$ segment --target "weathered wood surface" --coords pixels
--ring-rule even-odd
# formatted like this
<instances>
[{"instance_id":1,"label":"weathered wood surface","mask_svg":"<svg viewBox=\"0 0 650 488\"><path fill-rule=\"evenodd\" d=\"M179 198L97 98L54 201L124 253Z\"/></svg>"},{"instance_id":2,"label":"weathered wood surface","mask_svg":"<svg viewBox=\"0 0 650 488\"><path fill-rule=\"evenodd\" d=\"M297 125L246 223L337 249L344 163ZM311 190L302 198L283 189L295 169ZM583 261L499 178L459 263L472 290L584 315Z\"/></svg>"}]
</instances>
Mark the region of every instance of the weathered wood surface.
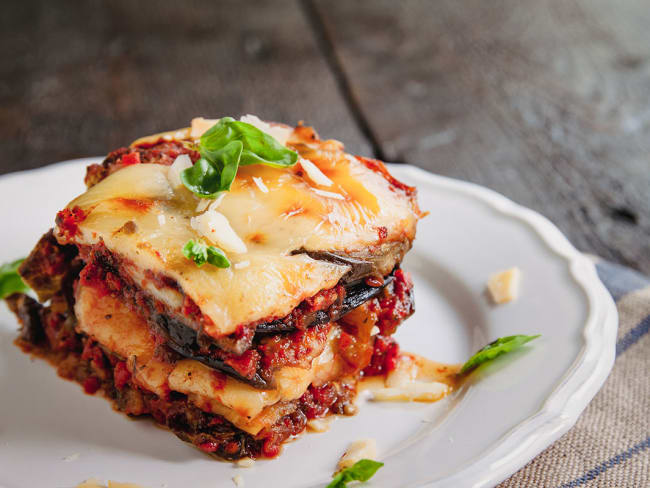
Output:
<instances>
[{"instance_id":1,"label":"weathered wood surface","mask_svg":"<svg viewBox=\"0 0 650 488\"><path fill-rule=\"evenodd\" d=\"M647 1L569 0L485 0L336 2L317 1L315 10L367 125L371 128L377 152L388 160L412 163L441 174L483 184L543 213L558 225L578 248L650 272L650 5Z\"/></svg>"},{"instance_id":2,"label":"weathered wood surface","mask_svg":"<svg viewBox=\"0 0 650 488\"><path fill-rule=\"evenodd\" d=\"M211 1L174 2L92 1L60 2L11 0L3 2L0 34L0 173L35 167L69 158L103 154L141 135L183 125L194 115L257 113L268 119L312 122L324 136L341 139L353 151L419 165L435 172L484 184L550 217L580 249L650 272L650 12L646 0L483 0L334 2L321 0L267 2Z\"/></svg>"},{"instance_id":3,"label":"weathered wood surface","mask_svg":"<svg viewBox=\"0 0 650 488\"><path fill-rule=\"evenodd\" d=\"M301 119L316 126L324 134L347 141L350 148L360 152L370 151L347 108L298 2L214 2L210 0L189 2L169 2L120 0L63 2L10 0L3 2L0 29L0 172L30 168L70 158L101 155L142 135L185 126L193 116L254 113L271 120L295 122Z\"/></svg>"}]
</instances>

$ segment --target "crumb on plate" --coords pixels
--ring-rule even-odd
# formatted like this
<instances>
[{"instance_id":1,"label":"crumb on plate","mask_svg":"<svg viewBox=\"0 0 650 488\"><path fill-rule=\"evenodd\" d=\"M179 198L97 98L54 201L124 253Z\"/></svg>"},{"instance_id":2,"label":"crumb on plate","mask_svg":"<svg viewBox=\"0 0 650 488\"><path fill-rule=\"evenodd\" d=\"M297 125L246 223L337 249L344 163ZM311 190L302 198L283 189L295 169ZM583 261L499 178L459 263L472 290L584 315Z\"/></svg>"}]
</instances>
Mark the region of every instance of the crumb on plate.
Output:
<instances>
[{"instance_id":1,"label":"crumb on plate","mask_svg":"<svg viewBox=\"0 0 650 488\"><path fill-rule=\"evenodd\" d=\"M510 302L517 299L521 277L521 272L519 268L515 267L495 273L488 279L487 288L494 303L499 304Z\"/></svg>"},{"instance_id":2,"label":"crumb on plate","mask_svg":"<svg viewBox=\"0 0 650 488\"><path fill-rule=\"evenodd\" d=\"M255 460L254 460L249 457L245 457L236 461L236 466L242 468L250 468L254 466L255 464Z\"/></svg>"},{"instance_id":3,"label":"crumb on plate","mask_svg":"<svg viewBox=\"0 0 650 488\"><path fill-rule=\"evenodd\" d=\"M361 439L351 443L339 461L337 467L337 472L338 472L353 465L362 459L368 459L375 460L377 456L377 450L376 441L371 438L366 439Z\"/></svg>"},{"instance_id":4,"label":"crumb on plate","mask_svg":"<svg viewBox=\"0 0 650 488\"><path fill-rule=\"evenodd\" d=\"M331 415L330 417L311 419L307 422L307 429L312 432L316 432L320 433L328 431L334 418Z\"/></svg>"}]
</instances>

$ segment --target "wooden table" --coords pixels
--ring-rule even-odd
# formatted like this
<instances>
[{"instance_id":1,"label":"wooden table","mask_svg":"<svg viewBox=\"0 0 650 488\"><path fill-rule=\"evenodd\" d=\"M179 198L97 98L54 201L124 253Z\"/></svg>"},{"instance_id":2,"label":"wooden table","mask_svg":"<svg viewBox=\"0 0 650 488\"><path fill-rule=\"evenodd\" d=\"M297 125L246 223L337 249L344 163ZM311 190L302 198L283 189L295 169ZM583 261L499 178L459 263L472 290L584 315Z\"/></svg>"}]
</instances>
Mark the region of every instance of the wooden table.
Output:
<instances>
[{"instance_id":1,"label":"wooden table","mask_svg":"<svg viewBox=\"0 0 650 488\"><path fill-rule=\"evenodd\" d=\"M572 0L327 1L233 2L92 1L71 2L4 0L0 26L0 173L32 168L70 158L104 154L145 134L183 126L193 117L255 113L266 119L293 122L303 119L317 127L322 136L341 139L352 152L420 166L437 173L480 183L546 215L581 249L650 273L650 6L646 0Z\"/></svg>"}]
</instances>

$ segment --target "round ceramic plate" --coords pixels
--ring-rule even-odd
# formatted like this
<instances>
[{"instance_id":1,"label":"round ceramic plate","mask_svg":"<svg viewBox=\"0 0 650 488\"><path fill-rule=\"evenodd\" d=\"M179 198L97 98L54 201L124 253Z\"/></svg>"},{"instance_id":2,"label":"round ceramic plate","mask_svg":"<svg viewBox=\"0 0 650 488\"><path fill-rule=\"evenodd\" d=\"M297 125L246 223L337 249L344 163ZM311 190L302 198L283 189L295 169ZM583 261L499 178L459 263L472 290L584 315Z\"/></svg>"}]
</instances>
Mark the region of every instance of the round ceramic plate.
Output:
<instances>
[{"instance_id":1,"label":"round ceramic plate","mask_svg":"<svg viewBox=\"0 0 650 488\"><path fill-rule=\"evenodd\" d=\"M232 476L241 475L247 486L325 487L340 455L352 440L375 437L384 466L371 481L372 487L489 487L509 476L567 431L600 387L613 365L617 322L616 307L600 282L590 260L575 250L550 221L489 190L474 185L436 176L410 166L391 166L397 178L418 186L420 207L431 214L420 222L415 243L403 266L415 276L416 313L400 327L397 336L402 348L442 362L459 363L492 339L511 334L542 334L540 339L476 372L462 390L436 404L372 403L360 398L357 416L337 418L327 433L304 435L286 446L278 460L256 462L253 468L244 469L211 459L147 420L135 421L113 411L105 399L84 395L78 385L59 379L49 365L39 360L32 361L12 344L18 325L4 305L0 306L0 485L8 488L30 486L71 487L89 477L139 483L148 487L234 487ZM73 161L0 178L1 263L26 255L42 233L52 226L55 212L83 190L84 167L94 160ZM524 273L518 301L493 307L483 294L490 274L517 265Z\"/></svg>"}]
</instances>

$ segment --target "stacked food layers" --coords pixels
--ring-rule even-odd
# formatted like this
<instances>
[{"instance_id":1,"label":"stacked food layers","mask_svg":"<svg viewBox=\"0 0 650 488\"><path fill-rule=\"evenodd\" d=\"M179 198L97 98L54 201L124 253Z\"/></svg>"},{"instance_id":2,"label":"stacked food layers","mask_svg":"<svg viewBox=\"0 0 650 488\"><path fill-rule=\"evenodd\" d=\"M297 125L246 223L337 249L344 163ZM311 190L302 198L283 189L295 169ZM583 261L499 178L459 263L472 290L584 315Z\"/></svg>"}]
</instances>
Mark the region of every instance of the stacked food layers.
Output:
<instances>
[{"instance_id":1,"label":"stacked food layers","mask_svg":"<svg viewBox=\"0 0 650 488\"><path fill-rule=\"evenodd\" d=\"M413 313L412 282L399 265L412 243L419 214L414 189L394 179L380 161L348 155L338 141L320 139L311 127L268 124L248 115L240 121L195 119L189 128L148 137L110 153L102 164L89 166L86 177L87 190L56 215L56 226L42 237L19 271L38 296L39 302L24 294L13 294L8 301L23 325L17 343L26 351L50 359L62 376L80 382L87 393L102 392L120 410L132 416L148 415L203 451L228 459L275 457L284 441L304 430L309 419L353 412L357 381L363 376L385 374L394 368L399 348L391 336L401 322Z\"/></svg>"}]
</instances>

